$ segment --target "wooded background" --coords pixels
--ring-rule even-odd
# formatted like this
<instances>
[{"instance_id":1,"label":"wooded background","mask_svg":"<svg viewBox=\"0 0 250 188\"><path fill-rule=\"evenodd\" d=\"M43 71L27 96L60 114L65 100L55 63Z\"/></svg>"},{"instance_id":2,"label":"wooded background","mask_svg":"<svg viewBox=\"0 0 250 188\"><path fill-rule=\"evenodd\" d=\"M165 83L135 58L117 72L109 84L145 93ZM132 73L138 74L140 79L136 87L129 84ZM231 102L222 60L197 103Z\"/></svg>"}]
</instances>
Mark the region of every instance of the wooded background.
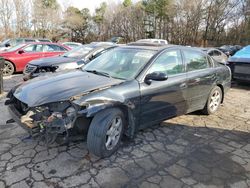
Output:
<instances>
[{"instance_id":1,"label":"wooded background","mask_svg":"<svg viewBox=\"0 0 250 188\"><path fill-rule=\"evenodd\" d=\"M63 7L55 0L0 0L0 40L5 38L14 37L42 37L52 39L53 41L66 40L87 43L93 41L105 41L115 36L122 36L128 42L143 38L163 38L174 44L206 46L217 46L225 44L238 44L245 45L250 43L250 0L143 0L133 4L131 0L125 0L120 3L113 2L101 4L92 15L87 8L80 10L70 5L67 0L64 0Z\"/></svg>"}]
</instances>

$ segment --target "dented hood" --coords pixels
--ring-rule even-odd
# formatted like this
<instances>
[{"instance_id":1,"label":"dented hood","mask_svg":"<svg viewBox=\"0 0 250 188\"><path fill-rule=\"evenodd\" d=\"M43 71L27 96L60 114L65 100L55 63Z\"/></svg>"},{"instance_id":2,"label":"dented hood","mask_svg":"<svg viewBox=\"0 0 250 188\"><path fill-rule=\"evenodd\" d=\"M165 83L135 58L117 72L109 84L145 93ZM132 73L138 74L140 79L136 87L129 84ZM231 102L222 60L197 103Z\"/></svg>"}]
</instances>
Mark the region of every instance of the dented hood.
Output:
<instances>
[{"instance_id":1,"label":"dented hood","mask_svg":"<svg viewBox=\"0 0 250 188\"><path fill-rule=\"evenodd\" d=\"M100 89L106 88L110 86L119 84L125 81L123 80L115 79L82 71L81 69L76 71L72 71L67 73L57 74L52 74L48 76L35 79L28 81L21 85L15 90L14 95L17 99L25 103L30 107L38 106L49 103L67 100L71 97Z\"/></svg>"}]
</instances>

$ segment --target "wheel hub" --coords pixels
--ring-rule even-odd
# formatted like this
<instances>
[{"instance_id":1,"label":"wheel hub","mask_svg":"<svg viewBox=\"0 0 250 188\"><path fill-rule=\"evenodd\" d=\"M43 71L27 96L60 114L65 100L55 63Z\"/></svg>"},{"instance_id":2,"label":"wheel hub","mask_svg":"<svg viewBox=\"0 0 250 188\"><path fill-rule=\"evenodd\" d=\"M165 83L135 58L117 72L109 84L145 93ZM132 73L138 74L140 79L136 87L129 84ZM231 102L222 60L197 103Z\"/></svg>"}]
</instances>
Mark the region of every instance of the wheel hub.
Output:
<instances>
[{"instance_id":1,"label":"wheel hub","mask_svg":"<svg viewBox=\"0 0 250 188\"><path fill-rule=\"evenodd\" d=\"M106 134L106 143L105 143L107 150L112 150L117 144L120 138L122 129L122 121L121 117L117 117L113 119L109 128Z\"/></svg>"},{"instance_id":2,"label":"wheel hub","mask_svg":"<svg viewBox=\"0 0 250 188\"><path fill-rule=\"evenodd\" d=\"M10 75L8 74L12 72L12 66L8 63L5 62L4 68L3 71L3 75Z\"/></svg>"},{"instance_id":3,"label":"wheel hub","mask_svg":"<svg viewBox=\"0 0 250 188\"><path fill-rule=\"evenodd\" d=\"M216 90L212 95L211 97L209 106L212 111L216 111L220 104L221 95L219 91Z\"/></svg>"}]
</instances>

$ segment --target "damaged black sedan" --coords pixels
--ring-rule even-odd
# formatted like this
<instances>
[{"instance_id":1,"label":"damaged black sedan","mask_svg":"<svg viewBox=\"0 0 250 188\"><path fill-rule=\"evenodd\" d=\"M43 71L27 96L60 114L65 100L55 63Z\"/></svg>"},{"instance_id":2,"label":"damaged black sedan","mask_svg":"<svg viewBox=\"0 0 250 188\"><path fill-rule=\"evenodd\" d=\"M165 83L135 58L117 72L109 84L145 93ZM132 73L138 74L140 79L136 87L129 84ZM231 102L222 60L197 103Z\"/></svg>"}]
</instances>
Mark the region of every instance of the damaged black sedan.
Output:
<instances>
[{"instance_id":1,"label":"damaged black sedan","mask_svg":"<svg viewBox=\"0 0 250 188\"><path fill-rule=\"evenodd\" d=\"M199 50L188 47L174 46L148 46L137 43L115 48L98 57L79 70L62 74L56 73L52 76L36 78L12 89L8 95L7 105L14 121L26 129L33 135L44 135L48 143L58 140L67 140L76 132L82 136L86 133L88 150L98 156L103 157L109 156L117 150L123 135L132 138L138 130L176 116L199 110L207 114L215 113L223 101L224 96L230 87L231 79L231 72L227 66L219 64L207 55Z\"/></svg>"}]
</instances>

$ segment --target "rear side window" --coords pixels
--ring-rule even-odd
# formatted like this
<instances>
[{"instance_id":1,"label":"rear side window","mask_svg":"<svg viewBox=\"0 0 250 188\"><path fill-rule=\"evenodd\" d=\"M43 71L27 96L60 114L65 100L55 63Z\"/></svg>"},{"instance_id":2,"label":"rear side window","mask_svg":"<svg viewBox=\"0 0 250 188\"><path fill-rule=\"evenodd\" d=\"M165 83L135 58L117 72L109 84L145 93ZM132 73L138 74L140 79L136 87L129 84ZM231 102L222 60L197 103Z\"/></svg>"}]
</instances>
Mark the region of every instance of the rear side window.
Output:
<instances>
[{"instance_id":1,"label":"rear side window","mask_svg":"<svg viewBox=\"0 0 250 188\"><path fill-rule=\"evenodd\" d=\"M214 56L214 51L213 50L207 53L209 54L207 55Z\"/></svg>"},{"instance_id":2,"label":"rear side window","mask_svg":"<svg viewBox=\"0 0 250 188\"><path fill-rule=\"evenodd\" d=\"M188 50L183 50L184 57L186 62L187 70L188 71L192 71L204 69L208 68L209 66L207 58L208 57L204 54L196 51Z\"/></svg>"},{"instance_id":3,"label":"rear side window","mask_svg":"<svg viewBox=\"0 0 250 188\"><path fill-rule=\"evenodd\" d=\"M215 50L214 51L214 56L221 56L222 55L219 51Z\"/></svg>"},{"instance_id":4,"label":"rear side window","mask_svg":"<svg viewBox=\"0 0 250 188\"><path fill-rule=\"evenodd\" d=\"M48 44L50 45L44 45L44 51L47 52L55 52L62 51L66 51L66 49L60 46L56 45L52 45Z\"/></svg>"}]
</instances>

